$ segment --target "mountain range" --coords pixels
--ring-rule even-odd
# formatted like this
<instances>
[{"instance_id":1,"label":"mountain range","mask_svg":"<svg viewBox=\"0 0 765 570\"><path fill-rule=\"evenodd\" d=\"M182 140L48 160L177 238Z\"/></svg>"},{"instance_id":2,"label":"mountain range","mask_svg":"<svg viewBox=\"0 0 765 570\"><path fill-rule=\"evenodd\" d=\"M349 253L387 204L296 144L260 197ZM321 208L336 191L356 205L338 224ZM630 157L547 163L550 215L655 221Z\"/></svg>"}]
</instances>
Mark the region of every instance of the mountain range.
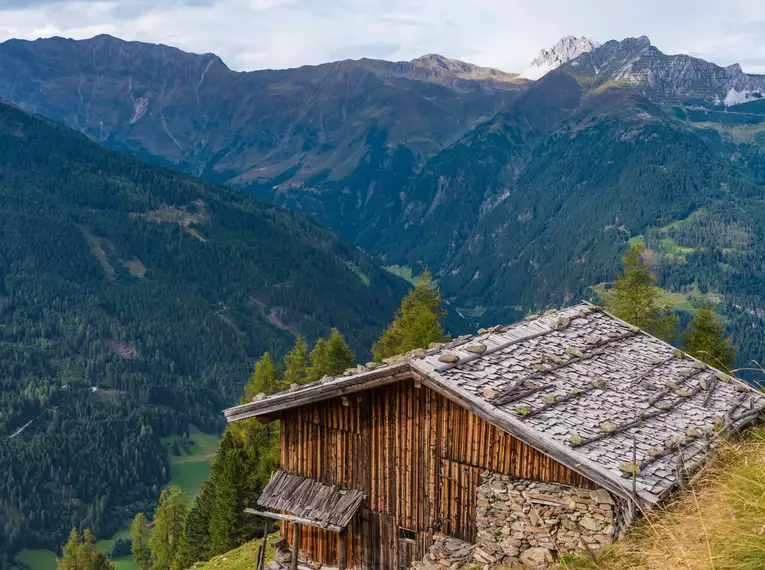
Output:
<instances>
[{"instance_id":1,"label":"mountain range","mask_svg":"<svg viewBox=\"0 0 765 570\"><path fill-rule=\"evenodd\" d=\"M359 331L349 339L360 353L391 314L406 285L374 264L435 273L447 302L476 326L512 321L529 312L601 295L618 271L620 258L630 242L645 242L653 269L685 322L697 303L714 302L740 349L739 364L765 360L765 100L765 77L683 55L665 55L644 37L599 43L569 36L543 52L518 75L429 54L407 63L365 59L283 70L233 72L216 56L100 36L87 40L13 40L0 44L0 97L20 108L4 106L6 154L22 164L0 171L16 184L4 199L18 206L6 229L20 216L39 216L39 204L51 204L50 236L61 246L43 261L33 254L52 240L26 229L15 257L0 264L6 282L0 300L22 298L8 289L42 265L56 266L45 282L69 292L77 270L88 276L94 291L57 317L77 348L83 315L103 315L104 321L89 338L102 341L90 350L114 360L115 371L138 364L118 358L108 342L121 342L169 367L166 388L136 392L149 409L182 409L197 397L204 401L195 420L213 428L210 412L224 394L231 398L253 355L265 349L283 350L297 329L315 337L333 326ZM151 314L146 298L167 299L155 314L191 336L175 344L167 326L145 329L130 313ZM101 145L206 179L202 182L113 153L55 124L25 115L21 109L63 123ZM39 362L66 362L67 376L90 382L82 351L68 352ZM46 169L41 158L28 164L12 149L33 142L27 153L60 157L57 168ZM87 183L78 190L75 178L50 197L40 189L58 187L71 164ZM13 429L49 403L35 400L5 425ZM203 364L212 352L193 349L230 335L212 363ZM187 375L204 378L202 395L181 388ZM17 302L4 302L3 325L19 318ZM152 429L170 431L190 419L178 412L164 429L146 419ZM193 318L205 317L215 331L194 331ZM55 309L60 304L42 288L33 295ZM42 310L23 311L30 332ZM360 250L304 219L304 215L329 228ZM248 194L303 215L292 215L251 198ZM196 354L192 371L180 364L186 354ZM123 390L110 375L108 390Z\"/></svg>"},{"instance_id":2,"label":"mountain range","mask_svg":"<svg viewBox=\"0 0 765 570\"><path fill-rule=\"evenodd\" d=\"M0 44L0 97L65 124L106 145L219 182L227 183L313 218L371 254L380 264L432 268L451 304L481 324L514 318L526 311L589 295L591 285L612 279L626 242L693 215L759 196L763 170L759 147L765 143L765 77L745 74L738 65L722 67L687 55L665 55L644 36L599 44L587 38L567 37L541 53L522 74L507 73L430 54L406 63L364 59L275 71L234 72L213 54L192 55L168 46L125 42L107 35L81 41L55 38L30 42L14 40ZM726 288L738 263L722 262L727 269L716 286L730 303L758 313L760 301L737 285ZM704 280L684 254L683 280L663 283L678 291ZM660 273L677 270L674 256L661 255Z\"/></svg>"}]
</instances>

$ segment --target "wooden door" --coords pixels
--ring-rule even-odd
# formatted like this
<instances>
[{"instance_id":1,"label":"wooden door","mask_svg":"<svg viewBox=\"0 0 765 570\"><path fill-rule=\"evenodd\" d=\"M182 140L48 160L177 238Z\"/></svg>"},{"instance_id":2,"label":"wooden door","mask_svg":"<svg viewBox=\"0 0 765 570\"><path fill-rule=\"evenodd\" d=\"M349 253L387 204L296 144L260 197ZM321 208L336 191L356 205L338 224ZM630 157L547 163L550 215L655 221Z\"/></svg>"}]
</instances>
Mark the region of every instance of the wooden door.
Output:
<instances>
[{"instance_id":1,"label":"wooden door","mask_svg":"<svg viewBox=\"0 0 765 570\"><path fill-rule=\"evenodd\" d=\"M399 539L398 542L398 570L406 570L410 567L412 562L417 559L417 547L416 543Z\"/></svg>"},{"instance_id":2,"label":"wooden door","mask_svg":"<svg viewBox=\"0 0 765 570\"><path fill-rule=\"evenodd\" d=\"M441 458L440 465L439 519L442 533L474 544L476 538L475 515L477 489L480 484L482 468Z\"/></svg>"}]
</instances>

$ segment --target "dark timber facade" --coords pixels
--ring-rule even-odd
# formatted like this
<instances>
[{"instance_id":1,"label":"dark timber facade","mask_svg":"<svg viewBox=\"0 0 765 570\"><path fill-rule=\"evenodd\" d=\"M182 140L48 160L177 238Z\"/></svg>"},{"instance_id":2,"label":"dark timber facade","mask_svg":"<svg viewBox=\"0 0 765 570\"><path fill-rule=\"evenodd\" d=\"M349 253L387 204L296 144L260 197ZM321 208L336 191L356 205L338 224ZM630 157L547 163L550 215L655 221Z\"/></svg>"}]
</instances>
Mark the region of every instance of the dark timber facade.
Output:
<instances>
[{"instance_id":1,"label":"dark timber facade","mask_svg":"<svg viewBox=\"0 0 765 570\"><path fill-rule=\"evenodd\" d=\"M471 542L475 540L475 496L481 473L487 469L513 476L594 488L594 484L570 469L485 421L461 406L410 378L362 392L287 410L282 417L281 432L282 447L281 467L286 471L314 478L326 484L336 484L363 491L367 497L348 530L346 559L349 567L386 569L407 568L411 561L421 558L430 546L433 532L438 531ZM311 527L303 527L300 536L300 552L316 563L338 567L338 533ZM292 524L283 521L282 534L292 542Z\"/></svg>"}]
</instances>

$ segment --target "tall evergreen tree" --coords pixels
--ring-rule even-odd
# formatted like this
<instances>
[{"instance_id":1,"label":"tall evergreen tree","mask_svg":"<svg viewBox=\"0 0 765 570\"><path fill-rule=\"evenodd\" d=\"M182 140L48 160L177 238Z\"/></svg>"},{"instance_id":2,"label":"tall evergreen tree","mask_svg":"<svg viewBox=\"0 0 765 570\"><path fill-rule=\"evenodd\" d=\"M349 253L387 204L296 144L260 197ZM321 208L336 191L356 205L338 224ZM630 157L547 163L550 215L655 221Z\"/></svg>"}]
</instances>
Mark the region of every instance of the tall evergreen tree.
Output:
<instances>
[{"instance_id":1,"label":"tall evergreen tree","mask_svg":"<svg viewBox=\"0 0 765 570\"><path fill-rule=\"evenodd\" d=\"M304 337L299 336L292 350L284 357L285 367L284 380L285 384L290 385L294 383L299 385L306 383L308 376L309 361L307 344Z\"/></svg>"},{"instance_id":2,"label":"tall evergreen tree","mask_svg":"<svg viewBox=\"0 0 765 570\"><path fill-rule=\"evenodd\" d=\"M328 367L326 374L334 376L342 373L354 364L355 355L346 342L343 336L337 328L333 328L329 339L327 343L327 355Z\"/></svg>"},{"instance_id":3,"label":"tall evergreen tree","mask_svg":"<svg viewBox=\"0 0 765 570\"><path fill-rule=\"evenodd\" d=\"M186 508L182 500L182 492L180 488L171 484L167 489L163 489L157 509L154 516L154 527L150 537L149 544L152 560L152 570L172 570L179 546L186 514Z\"/></svg>"},{"instance_id":4,"label":"tall evergreen tree","mask_svg":"<svg viewBox=\"0 0 765 570\"><path fill-rule=\"evenodd\" d=\"M184 568L190 567L195 562L208 560L210 556L210 517L214 500L214 488L211 480L207 479L203 482L201 490L195 499L194 503L187 516L185 522L177 559L179 567Z\"/></svg>"},{"instance_id":5,"label":"tall evergreen tree","mask_svg":"<svg viewBox=\"0 0 765 570\"><path fill-rule=\"evenodd\" d=\"M268 395L278 391L281 383L279 371L270 355L267 351L255 364L252 376L245 388L245 399L248 401L252 400L257 394L263 393Z\"/></svg>"},{"instance_id":6,"label":"tall evergreen tree","mask_svg":"<svg viewBox=\"0 0 765 570\"><path fill-rule=\"evenodd\" d=\"M148 542L147 521L144 513L138 513L131 524L131 552L134 560L139 570L149 570L151 559Z\"/></svg>"},{"instance_id":7,"label":"tall evergreen tree","mask_svg":"<svg viewBox=\"0 0 765 570\"><path fill-rule=\"evenodd\" d=\"M661 290L656 287L656 281L645 258L645 246L638 243L631 246L629 251L623 258L623 273L617 276L615 284L606 295L606 305L609 311L618 317L640 328L658 336L666 338L671 335L677 318L670 313L671 307L668 303L663 302L661 298Z\"/></svg>"},{"instance_id":8,"label":"tall evergreen tree","mask_svg":"<svg viewBox=\"0 0 765 570\"><path fill-rule=\"evenodd\" d=\"M445 314L439 288L433 281L430 273L427 269L421 277L420 281L408 294L402 301L393 321L373 347L373 355L376 361L381 361L385 358L417 348L427 348L431 342L443 342L448 338L444 333L440 320Z\"/></svg>"},{"instance_id":9,"label":"tall evergreen tree","mask_svg":"<svg viewBox=\"0 0 765 570\"><path fill-rule=\"evenodd\" d=\"M307 378L308 382L317 380L328 374L331 367L330 364L327 342L325 339L321 338L317 340L313 350L310 352L310 366L308 372Z\"/></svg>"},{"instance_id":10,"label":"tall evergreen tree","mask_svg":"<svg viewBox=\"0 0 765 570\"><path fill-rule=\"evenodd\" d=\"M228 551L240 545L239 539L245 531L247 523L243 512L247 487L246 460L241 440L228 430L221 443L220 449L216 462L216 471L214 475L213 484L215 488L215 498L211 509L209 523L209 533L210 555L214 556Z\"/></svg>"},{"instance_id":11,"label":"tall evergreen tree","mask_svg":"<svg viewBox=\"0 0 765 570\"><path fill-rule=\"evenodd\" d=\"M705 305L698 308L692 321L684 336L684 347L689 354L715 367L730 370L734 367L737 351L730 336L725 337L725 326L717 317L711 305Z\"/></svg>"}]
</instances>

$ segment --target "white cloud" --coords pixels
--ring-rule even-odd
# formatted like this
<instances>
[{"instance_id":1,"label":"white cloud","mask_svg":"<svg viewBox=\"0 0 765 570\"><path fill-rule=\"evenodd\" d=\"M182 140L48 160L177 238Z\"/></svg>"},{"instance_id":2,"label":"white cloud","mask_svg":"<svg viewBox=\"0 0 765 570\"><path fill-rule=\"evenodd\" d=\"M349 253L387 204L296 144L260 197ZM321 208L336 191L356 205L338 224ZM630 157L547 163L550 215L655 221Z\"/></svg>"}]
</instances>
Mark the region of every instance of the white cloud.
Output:
<instances>
[{"instance_id":1,"label":"white cloud","mask_svg":"<svg viewBox=\"0 0 765 570\"><path fill-rule=\"evenodd\" d=\"M549 46L565 34L586 35L601 42L631 36L648 35L656 46L668 53L688 53L725 65L739 61L746 72L765 72L765 46L759 40L765 30L765 3L758 0L670 0L644 0L640 3L623 0L534 0L341 0L0 0L0 40L16 37L27 38L54 35L82 38L106 32L124 39L168 43L189 51L218 53L233 69L279 68L318 63L346 57L383 57L387 59L410 59L426 53L437 53L511 71L524 69L540 48Z\"/></svg>"}]
</instances>

